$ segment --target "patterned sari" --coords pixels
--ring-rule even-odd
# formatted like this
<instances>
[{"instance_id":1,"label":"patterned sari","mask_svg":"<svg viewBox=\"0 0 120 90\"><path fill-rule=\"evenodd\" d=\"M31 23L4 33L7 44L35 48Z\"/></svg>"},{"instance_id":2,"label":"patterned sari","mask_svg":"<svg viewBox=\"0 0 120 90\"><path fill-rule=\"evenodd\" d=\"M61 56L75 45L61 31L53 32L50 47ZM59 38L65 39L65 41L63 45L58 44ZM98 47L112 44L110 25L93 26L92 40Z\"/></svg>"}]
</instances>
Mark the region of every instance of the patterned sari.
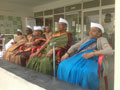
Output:
<instances>
[{"instance_id":1,"label":"patterned sari","mask_svg":"<svg viewBox=\"0 0 120 90\"><path fill-rule=\"evenodd\" d=\"M39 72L41 72L47 74L52 75L53 69L52 71L53 67L52 69L53 58L52 57L50 58L46 56L47 52L53 48L52 46L48 45L46 49L40 53L40 57L36 57L32 59L29 60L27 67ZM63 46L65 48L67 46L68 42L72 42L68 40L70 40L67 32L64 33L60 34L61 33L55 34L53 34L51 41L50 39L50 44L52 42L56 42L56 47L62 48Z\"/></svg>"},{"instance_id":2,"label":"patterned sari","mask_svg":"<svg viewBox=\"0 0 120 90\"><path fill-rule=\"evenodd\" d=\"M46 41L47 40L41 37L36 37L38 38L34 38L33 41L34 44L32 46L26 47L25 47L23 51L16 53L15 54L11 56L10 62L12 62L19 65L24 66L26 66L26 61L28 60L32 50L32 48L37 47L41 47Z\"/></svg>"},{"instance_id":3,"label":"patterned sari","mask_svg":"<svg viewBox=\"0 0 120 90\"><path fill-rule=\"evenodd\" d=\"M89 88L91 90L97 90L99 87L99 83L98 68L98 56L95 56L88 59L84 59L82 56L83 54L92 52L97 49L96 43L96 39L92 39L88 41L82 45L78 51L78 53L67 59L61 62L58 67L57 76L58 79L63 80L70 83L77 85L79 85L85 88Z\"/></svg>"},{"instance_id":4,"label":"patterned sari","mask_svg":"<svg viewBox=\"0 0 120 90\"><path fill-rule=\"evenodd\" d=\"M10 47L4 52L3 59L6 60L10 61L10 58L13 54L18 52L20 46L25 44L25 40L26 41L24 38L18 41L18 42L14 44Z\"/></svg>"},{"instance_id":5,"label":"patterned sari","mask_svg":"<svg viewBox=\"0 0 120 90\"><path fill-rule=\"evenodd\" d=\"M17 53L19 52L19 48L20 46L25 44L27 42L25 41L30 42L32 39L32 34L29 34L31 35L27 35L24 39L23 37L22 39L18 41L5 51L4 56L3 54L3 59L6 60L10 61L12 56Z\"/></svg>"}]
</instances>

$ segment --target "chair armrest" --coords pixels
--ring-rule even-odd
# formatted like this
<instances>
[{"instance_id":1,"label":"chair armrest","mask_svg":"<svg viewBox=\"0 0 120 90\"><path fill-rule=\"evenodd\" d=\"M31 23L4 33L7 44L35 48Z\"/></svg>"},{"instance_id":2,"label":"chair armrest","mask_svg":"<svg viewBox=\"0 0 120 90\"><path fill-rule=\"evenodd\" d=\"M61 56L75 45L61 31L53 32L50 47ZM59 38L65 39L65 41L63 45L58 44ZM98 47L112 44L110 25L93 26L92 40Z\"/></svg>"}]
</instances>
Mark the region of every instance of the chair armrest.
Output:
<instances>
[{"instance_id":1,"label":"chair armrest","mask_svg":"<svg viewBox=\"0 0 120 90\"><path fill-rule=\"evenodd\" d=\"M100 55L98 61L98 67L99 65L98 69L99 79L101 78L101 71L102 61L104 57L104 55Z\"/></svg>"},{"instance_id":2,"label":"chair armrest","mask_svg":"<svg viewBox=\"0 0 120 90\"><path fill-rule=\"evenodd\" d=\"M33 47L35 48L32 48L31 54L32 54L36 51L34 50L37 50L37 47Z\"/></svg>"},{"instance_id":3,"label":"chair armrest","mask_svg":"<svg viewBox=\"0 0 120 90\"><path fill-rule=\"evenodd\" d=\"M20 46L19 49L19 51L24 51L22 50L26 47L24 46Z\"/></svg>"},{"instance_id":4,"label":"chair armrest","mask_svg":"<svg viewBox=\"0 0 120 90\"><path fill-rule=\"evenodd\" d=\"M56 55L57 57L57 63L58 65L61 61L61 56L64 55L67 50L66 48L60 48L62 49L58 50Z\"/></svg>"},{"instance_id":5,"label":"chair armrest","mask_svg":"<svg viewBox=\"0 0 120 90\"><path fill-rule=\"evenodd\" d=\"M39 51L40 47L35 47L33 48L32 49L31 54L35 53L35 52Z\"/></svg>"}]
</instances>

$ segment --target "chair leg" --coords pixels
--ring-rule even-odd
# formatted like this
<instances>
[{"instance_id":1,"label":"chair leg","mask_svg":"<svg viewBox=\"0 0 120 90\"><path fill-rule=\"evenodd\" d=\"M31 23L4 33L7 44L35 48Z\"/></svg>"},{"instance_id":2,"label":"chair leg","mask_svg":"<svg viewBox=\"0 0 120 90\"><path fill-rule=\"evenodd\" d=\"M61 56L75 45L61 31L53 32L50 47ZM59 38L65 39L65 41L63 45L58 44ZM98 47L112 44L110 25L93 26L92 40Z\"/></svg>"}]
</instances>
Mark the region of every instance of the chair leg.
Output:
<instances>
[{"instance_id":1,"label":"chair leg","mask_svg":"<svg viewBox=\"0 0 120 90\"><path fill-rule=\"evenodd\" d=\"M108 90L108 77L106 76L104 77L105 85L105 90Z\"/></svg>"}]
</instances>

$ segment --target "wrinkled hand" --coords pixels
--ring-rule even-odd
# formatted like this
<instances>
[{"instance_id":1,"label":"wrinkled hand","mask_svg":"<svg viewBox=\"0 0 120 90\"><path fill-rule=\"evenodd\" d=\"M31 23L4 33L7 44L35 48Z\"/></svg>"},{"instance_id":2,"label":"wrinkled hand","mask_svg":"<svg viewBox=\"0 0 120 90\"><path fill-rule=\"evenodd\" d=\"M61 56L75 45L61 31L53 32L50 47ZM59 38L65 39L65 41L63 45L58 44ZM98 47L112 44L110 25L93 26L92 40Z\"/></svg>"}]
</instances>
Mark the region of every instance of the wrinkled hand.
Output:
<instances>
[{"instance_id":1,"label":"wrinkled hand","mask_svg":"<svg viewBox=\"0 0 120 90\"><path fill-rule=\"evenodd\" d=\"M62 61L68 58L70 56L68 54L64 54L66 55L62 56L61 61Z\"/></svg>"},{"instance_id":2,"label":"wrinkled hand","mask_svg":"<svg viewBox=\"0 0 120 90\"><path fill-rule=\"evenodd\" d=\"M34 53L29 57L32 58L33 58L37 56L38 55L37 51L36 53Z\"/></svg>"},{"instance_id":3,"label":"wrinkled hand","mask_svg":"<svg viewBox=\"0 0 120 90\"><path fill-rule=\"evenodd\" d=\"M46 55L47 57L51 57L53 53L53 52L52 48Z\"/></svg>"},{"instance_id":4,"label":"wrinkled hand","mask_svg":"<svg viewBox=\"0 0 120 90\"><path fill-rule=\"evenodd\" d=\"M86 53L82 55L84 57L82 58L88 59L94 56L94 53L92 52L90 53Z\"/></svg>"}]
</instances>

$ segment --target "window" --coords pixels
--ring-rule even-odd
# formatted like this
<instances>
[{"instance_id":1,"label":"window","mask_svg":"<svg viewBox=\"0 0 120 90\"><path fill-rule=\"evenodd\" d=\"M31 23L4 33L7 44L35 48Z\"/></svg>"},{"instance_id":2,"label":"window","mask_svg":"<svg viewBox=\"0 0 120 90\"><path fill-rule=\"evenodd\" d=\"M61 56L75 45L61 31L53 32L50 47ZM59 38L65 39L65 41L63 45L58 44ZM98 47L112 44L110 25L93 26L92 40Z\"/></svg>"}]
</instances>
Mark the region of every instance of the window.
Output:
<instances>
[{"instance_id":1,"label":"window","mask_svg":"<svg viewBox=\"0 0 120 90\"><path fill-rule=\"evenodd\" d=\"M34 14L34 18L35 17L43 16L43 12L35 12Z\"/></svg>"},{"instance_id":2,"label":"window","mask_svg":"<svg viewBox=\"0 0 120 90\"><path fill-rule=\"evenodd\" d=\"M109 42L112 47L113 49L114 47L114 42L115 36L114 38L115 34L115 30L114 21L114 16L115 12L114 14L115 10L113 8L111 9L104 9L102 12L102 23L104 27L105 31L106 32L102 35L107 38Z\"/></svg>"},{"instance_id":3,"label":"window","mask_svg":"<svg viewBox=\"0 0 120 90\"><path fill-rule=\"evenodd\" d=\"M97 23L99 23L99 11L97 10L98 11L93 11L85 12L84 15L84 27L83 25L84 31L84 36L88 35L90 27L90 23L92 22Z\"/></svg>"},{"instance_id":4,"label":"window","mask_svg":"<svg viewBox=\"0 0 120 90\"><path fill-rule=\"evenodd\" d=\"M108 5L115 4L115 0L102 0L102 7L104 5Z\"/></svg>"},{"instance_id":5,"label":"window","mask_svg":"<svg viewBox=\"0 0 120 90\"><path fill-rule=\"evenodd\" d=\"M88 2L84 2L83 5L83 7L84 9L89 8L95 7L99 7L100 3L100 0L92 0ZM104 1L105 1L106 0L104 0Z\"/></svg>"},{"instance_id":6,"label":"window","mask_svg":"<svg viewBox=\"0 0 120 90\"><path fill-rule=\"evenodd\" d=\"M48 11L44 11L44 15L46 16L47 15L52 15L53 14L53 10L46 10Z\"/></svg>"},{"instance_id":7,"label":"window","mask_svg":"<svg viewBox=\"0 0 120 90\"><path fill-rule=\"evenodd\" d=\"M82 9L81 8L81 4L76 4L74 5L73 5L65 7L65 12L73 11L78 10Z\"/></svg>"},{"instance_id":8,"label":"window","mask_svg":"<svg viewBox=\"0 0 120 90\"><path fill-rule=\"evenodd\" d=\"M36 25L39 26L43 26L43 18L36 18Z\"/></svg>"},{"instance_id":9,"label":"window","mask_svg":"<svg viewBox=\"0 0 120 90\"><path fill-rule=\"evenodd\" d=\"M54 9L54 14L64 13L64 7L62 7L60 8Z\"/></svg>"}]
</instances>

